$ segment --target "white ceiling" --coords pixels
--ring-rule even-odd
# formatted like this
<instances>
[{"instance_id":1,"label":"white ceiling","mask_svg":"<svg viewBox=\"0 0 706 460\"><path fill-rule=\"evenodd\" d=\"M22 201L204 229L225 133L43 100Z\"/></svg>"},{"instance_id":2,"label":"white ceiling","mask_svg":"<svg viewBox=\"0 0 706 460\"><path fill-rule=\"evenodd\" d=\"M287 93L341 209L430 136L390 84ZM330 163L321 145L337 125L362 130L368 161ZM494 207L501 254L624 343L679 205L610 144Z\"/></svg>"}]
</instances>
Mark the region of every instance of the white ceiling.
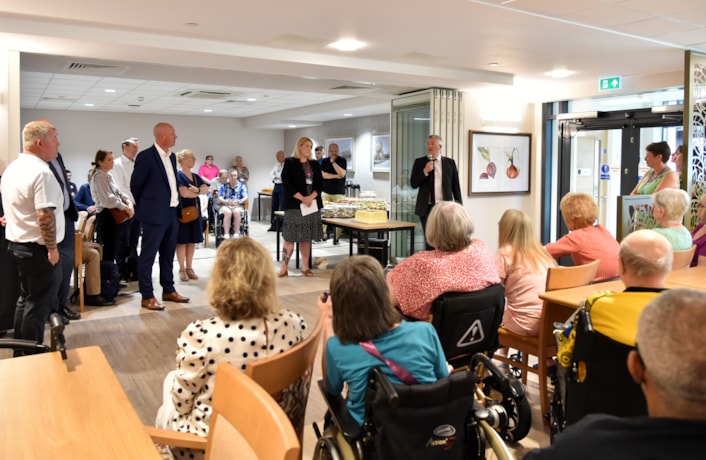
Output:
<instances>
[{"instance_id":1,"label":"white ceiling","mask_svg":"<svg viewBox=\"0 0 706 460\"><path fill-rule=\"evenodd\" d=\"M362 0L351 2L310 0L241 2L166 0L124 0L117 2L34 0L4 0L0 6L0 42L8 49L21 50L21 106L27 108L239 117L245 127L286 128L291 125L304 126L342 118L345 112L355 117L387 112L393 95L434 86L466 90L491 85L574 85L616 75L635 79L682 70L686 48L706 53L706 11L701 0L584 0L580 2L548 0ZM357 38L368 46L346 54L325 46L339 38ZM557 69L569 69L575 74L561 80L553 80L544 73ZM66 68L70 62L84 64L73 70Z\"/></svg>"}]
</instances>

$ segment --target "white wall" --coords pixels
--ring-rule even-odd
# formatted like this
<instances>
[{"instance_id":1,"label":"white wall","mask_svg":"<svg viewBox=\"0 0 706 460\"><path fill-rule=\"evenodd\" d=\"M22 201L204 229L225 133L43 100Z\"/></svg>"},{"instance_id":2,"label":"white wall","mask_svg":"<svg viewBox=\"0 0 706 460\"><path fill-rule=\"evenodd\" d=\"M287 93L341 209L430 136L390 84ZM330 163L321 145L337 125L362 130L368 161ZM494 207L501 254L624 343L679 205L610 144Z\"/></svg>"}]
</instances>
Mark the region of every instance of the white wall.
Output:
<instances>
[{"instance_id":1,"label":"white wall","mask_svg":"<svg viewBox=\"0 0 706 460\"><path fill-rule=\"evenodd\" d=\"M464 97L465 108L464 119L466 132L482 130L484 120L514 122L521 133L532 133L531 148L530 194L525 194L494 196L485 196L469 195L468 177L469 173L469 135L465 136L465 154L458 164L462 191L464 195L464 205L473 219L476 229L475 236L488 244L493 251L497 251L498 241L498 223L503 213L508 209L520 209L529 215L536 224L536 230L539 234L541 204L541 176L539 166L541 162L541 120L536 120L534 105L527 103L519 92L512 88L489 89L465 92ZM503 165L498 165L499 170L504 170Z\"/></svg>"},{"instance_id":2,"label":"white wall","mask_svg":"<svg viewBox=\"0 0 706 460\"><path fill-rule=\"evenodd\" d=\"M346 178L361 186L361 191L375 191L378 197L390 201L391 196L390 181L390 173L384 172L371 172L371 161L372 150L371 139L372 135L390 133L390 114L383 114L366 117L348 118L324 123L319 127L286 130L284 134L286 156L290 156L298 139L303 136L311 138L315 146L320 145L325 146L326 137L354 137L354 170L347 172Z\"/></svg>"},{"instance_id":3,"label":"white wall","mask_svg":"<svg viewBox=\"0 0 706 460\"><path fill-rule=\"evenodd\" d=\"M275 152L283 148L283 131L277 130L244 129L238 119L213 117L144 115L140 114L38 110L28 109L21 112L22 126L33 119L50 119L59 132L60 149L68 168L72 170L74 182L79 186L86 182L86 177L97 150L101 148L112 150L117 158L122 154L121 143L123 139L134 136L140 138L140 149L145 149L154 143L152 129L155 124L162 121L170 123L174 126L178 137L174 151L189 148L197 154L196 171L207 154L212 154L216 165L223 168L231 167L234 157L239 154L244 157L244 164L250 171L249 189L251 201L262 188L271 188L269 174L275 162Z\"/></svg>"}]
</instances>

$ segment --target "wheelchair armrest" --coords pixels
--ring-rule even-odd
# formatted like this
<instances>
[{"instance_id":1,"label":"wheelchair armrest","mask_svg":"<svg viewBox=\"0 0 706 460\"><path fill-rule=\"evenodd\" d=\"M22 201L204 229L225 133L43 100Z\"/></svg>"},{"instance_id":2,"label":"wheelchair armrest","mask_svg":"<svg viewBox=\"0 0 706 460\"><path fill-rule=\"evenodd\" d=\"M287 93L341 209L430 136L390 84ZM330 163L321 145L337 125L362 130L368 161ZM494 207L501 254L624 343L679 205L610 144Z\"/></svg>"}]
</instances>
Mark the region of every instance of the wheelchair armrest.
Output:
<instances>
[{"instance_id":1,"label":"wheelchair armrest","mask_svg":"<svg viewBox=\"0 0 706 460\"><path fill-rule=\"evenodd\" d=\"M361 427L354 418L350 415L344 398L340 394L336 395L332 395L327 392L323 380L319 380L317 383L325 401L334 423L346 439L358 439L361 434Z\"/></svg>"},{"instance_id":2,"label":"wheelchair armrest","mask_svg":"<svg viewBox=\"0 0 706 460\"><path fill-rule=\"evenodd\" d=\"M11 349L16 350L23 351L30 354L50 352L51 351L50 347L39 343L35 341L16 339L0 339L0 349Z\"/></svg>"},{"instance_id":3,"label":"wheelchair armrest","mask_svg":"<svg viewBox=\"0 0 706 460\"><path fill-rule=\"evenodd\" d=\"M160 444L164 444L177 447L201 450L205 450L208 438L199 436L192 433L180 432L172 430L153 427L154 426L145 426L143 427L154 443Z\"/></svg>"}]
</instances>

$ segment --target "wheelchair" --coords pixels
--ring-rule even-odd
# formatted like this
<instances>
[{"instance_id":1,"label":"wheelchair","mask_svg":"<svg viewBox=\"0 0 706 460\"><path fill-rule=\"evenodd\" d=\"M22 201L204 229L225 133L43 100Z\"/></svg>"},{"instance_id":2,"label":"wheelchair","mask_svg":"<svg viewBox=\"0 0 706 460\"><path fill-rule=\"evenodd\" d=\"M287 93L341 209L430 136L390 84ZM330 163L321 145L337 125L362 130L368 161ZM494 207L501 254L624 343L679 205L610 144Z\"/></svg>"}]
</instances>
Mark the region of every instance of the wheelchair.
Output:
<instances>
[{"instance_id":1,"label":"wheelchair","mask_svg":"<svg viewBox=\"0 0 706 460\"><path fill-rule=\"evenodd\" d=\"M569 425L592 413L605 413L621 417L638 416L647 416L647 407L643 392L638 384L634 382L626 367L627 355L634 347L616 340L595 330L590 313L586 308L580 308L565 324L556 324L555 336L558 345L557 366L553 366L549 376L554 386L554 392L550 405L550 409L546 417L549 423L551 442Z\"/></svg>"},{"instance_id":2,"label":"wheelchair","mask_svg":"<svg viewBox=\"0 0 706 460\"><path fill-rule=\"evenodd\" d=\"M490 360L499 346L498 329L502 322L505 304L505 292L503 284L496 284L478 291L459 293L452 292L441 295L432 304L432 324L436 330L448 362L456 369L462 369L467 366L472 356L476 357L471 367L478 377L476 392L477 400L483 405L491 407L499 404L503 407L508 418L507 423L496 427L502 438L509 442L516 442L526 437L531 428L532 420L531 408L523 386L516 376L507 375ZM484 359L477 358L479 352Z\"/></svg>"},{"instance_id":3,"label":"wheelchair","mask_svg":"<svg viewBox=\"0 0 706 460\"><path fill-rule=\"evenodd\" d=\"M59 351L63 360L67 359L64 331L65 326L60 314L55 312L50 314L49 319L51 339L50 346L45 345L36 341L17 339L6 338L0 339L0 349L10 349L14 351L14 356L17 357L21 356L41 353L45 353L53 351Z\"/></svg>"},{"instance_id":4,"label":"wheelchair","mask_svg":"<svg viewBox=\"0 0 706 460\"><path fill-rule=\"evenodd\" d=\"M216 222L215 229L216 247L219 247L220 245L226 238L225 232L223 226L223 215L219 213L220 206L216 207L214 204L214 214ZM240 225L240 236L249 236L249 222L248 209L249 207L246 201L240 209L241 216Z\"/></svg>"},{"instance_id":5,"label":"wheelchair","mask_svg":"<svg viewBox=\"0 0 706 460\"><path fill-rule=\"evenodd\" d=\"M514 458L496 430L507 422L507 415L502 405L483 406L477 399L475 393L479 378L473 370L456 372L434 383L412 385L392 384L378 366L370 371L367 383L364 421L361 427L348 412L345 400L339 395L328 395L321 380L318 383L329 409L322 434L315 423L314 428L318 437L313 458L318 460L329 459L335 460L392 459L484 459L488 458L507 459ZM485 356L477 353L472 360L491 361Z\"/></svg>"}]
</instances>

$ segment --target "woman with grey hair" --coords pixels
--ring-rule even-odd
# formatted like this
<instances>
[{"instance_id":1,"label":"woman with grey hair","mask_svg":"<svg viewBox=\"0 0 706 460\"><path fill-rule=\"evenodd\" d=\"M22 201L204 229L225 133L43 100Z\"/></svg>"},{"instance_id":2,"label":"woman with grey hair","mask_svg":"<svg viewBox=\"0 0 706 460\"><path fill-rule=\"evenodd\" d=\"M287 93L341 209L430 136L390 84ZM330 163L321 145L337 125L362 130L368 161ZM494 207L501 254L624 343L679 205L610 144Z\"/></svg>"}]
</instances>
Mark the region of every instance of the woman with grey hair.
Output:
<instances>
[{"instance_id":1,"label":"woman with grey hair","mask_svg":"<svg viewBox=\"0 0 706 460\"><path fill-rule=\"evenodd\" d=\"M401 262L388 274L387 278L393 305L398 306L404 315L420 320L428 320L432 302L441 295L447 292L468 292L477 291L500 282L493 254L483 241L473 238L474 225L463 206L455 202L445 201L435 205L429 215L426 228L426 240L435 250L418 252Z\"/></svg>"},{"instance_id":2,"label":"woman with grey hair","mask_svg":"<svg viewBox=\"0 0 706 460\"><path fill-rule=\"evenodd\" d=\"M689 249L692 245L691 233L682 223L685 214L689 206L690 200L688 195L684 190L678 189L664 189L652 195L652 200L653 204L652 211L653 215L659 226L653 230L665 236L672 244L673 251L680 251Z\"/></svg>"}]
</instances>

